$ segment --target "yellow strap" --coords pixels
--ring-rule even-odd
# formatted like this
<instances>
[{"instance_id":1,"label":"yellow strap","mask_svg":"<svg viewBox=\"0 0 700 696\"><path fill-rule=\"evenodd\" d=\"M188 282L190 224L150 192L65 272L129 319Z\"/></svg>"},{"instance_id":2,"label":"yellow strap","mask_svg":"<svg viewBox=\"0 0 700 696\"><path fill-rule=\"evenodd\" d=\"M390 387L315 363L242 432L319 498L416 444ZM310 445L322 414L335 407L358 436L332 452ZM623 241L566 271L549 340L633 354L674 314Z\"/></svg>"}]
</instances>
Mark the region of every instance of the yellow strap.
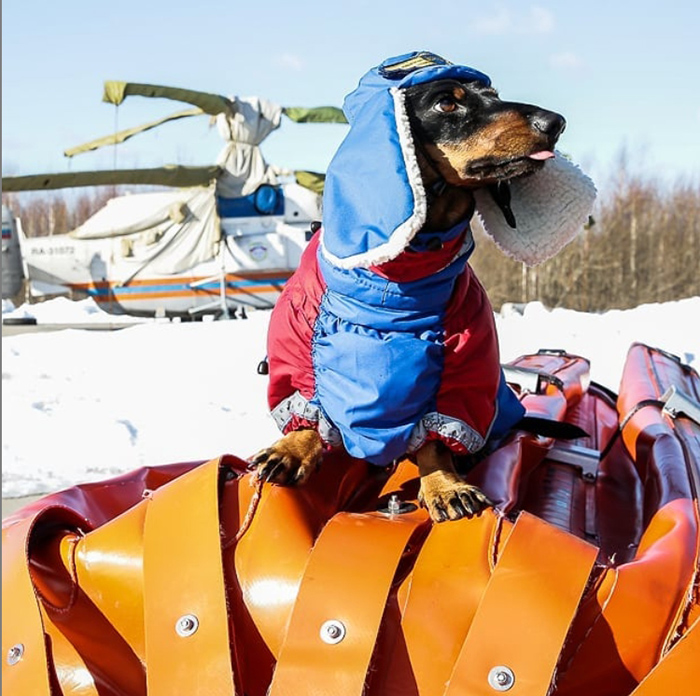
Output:
<instances>
[{"instance_id":1,"label":"yellow strap","mask_svg":"<svg viewBox=\"0 0 700 696\"><path fill-rule=\"evenodd\" d=\"M631 694L631 696L661 696L690 693L697 689L700 682L700 619L696 619L680 640L674 646L656 665Z\"/></svg>"},{"instance_id":2,"label":"yellow strap","mask_svg":"<svg viewBox=\"0 0 700 696\"><path fill-rule=\"evenodd\" d=\"M597 549L583 541L558 529L527 513L521 513L506 543L479 605L444 695L492 696L502 690L521 696L545 696L548 692L560 652L597 555Z\"/></svg>"},{"instance_id":3,"label":"yellow strap","mask_svg":"<svg viewBox=\"0 0 700 696\"><path fill-rule=\"evenodd\" d=\"M226 597L220 547L218 486L220 460L212 460L154 491L146 512L144 532L144 599L147 682L149 696L169 696L173 694L207 694L226 696L235 694L233 671L231 666Z\"/></svg>"},{"instance_id":4,"label":"yellow strap","mask_svg":"<svg viewBox=\"0 0 700 696\"><path fill-rule=\"evenodd\" d=\"M408 541L416 528L428 519L422 510L391 517L377 513L361 514L337 513L320 534L308 561L270 687L269 696L296 696L300 693L334 696L359 696L363 694L368 668L396 568Z\"/></svg>"},{"instance_id":5,"label":"yellow strap","mask_svg":"<svg viewBox=\"0 0 700 696\"><path fill-rule=\"evenodd\" d=\"M49 684L49 672L43 623L40 610L28 567L26 553L27 541L37 514L2 528L2 656L2 687L5 694L30 694L34 696L49 696L51 692Z\"/></svg>"}]
</instances>

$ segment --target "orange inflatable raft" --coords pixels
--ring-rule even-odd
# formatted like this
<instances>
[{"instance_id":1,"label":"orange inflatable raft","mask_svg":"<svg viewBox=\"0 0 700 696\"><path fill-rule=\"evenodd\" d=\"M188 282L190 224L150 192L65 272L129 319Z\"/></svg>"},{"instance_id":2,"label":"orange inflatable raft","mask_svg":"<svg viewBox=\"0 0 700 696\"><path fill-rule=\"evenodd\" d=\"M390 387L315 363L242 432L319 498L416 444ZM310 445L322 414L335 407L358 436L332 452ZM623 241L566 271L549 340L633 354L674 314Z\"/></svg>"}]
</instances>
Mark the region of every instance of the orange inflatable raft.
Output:
<instances>
[{"instance_id":1,"label":"orange inflatable raft","mask_svg":"<svg viewBox=\"0 0 700 696\"><path fill-rule=\"evenodd\" d=\"M6 696L179 694L359 696L394 695L642 696L693 693L700 689L699 548L700 377L675 357L640 343L630 347L618 396L588 380L588 361L559 351L541 351L508 364L507 375L531 415L576 425L587 434L574 440L519 431L467 473L498 505L475 518L433 525L416 503L418 473L411 460L400 461L388 472L338 454L330 455L306 487L295 489L255 483L244 461L228 454L216 460L147 468L104 482L76 486L27 506L3 522L2 606L3 692Z\"/></svg>"}]
</instances>

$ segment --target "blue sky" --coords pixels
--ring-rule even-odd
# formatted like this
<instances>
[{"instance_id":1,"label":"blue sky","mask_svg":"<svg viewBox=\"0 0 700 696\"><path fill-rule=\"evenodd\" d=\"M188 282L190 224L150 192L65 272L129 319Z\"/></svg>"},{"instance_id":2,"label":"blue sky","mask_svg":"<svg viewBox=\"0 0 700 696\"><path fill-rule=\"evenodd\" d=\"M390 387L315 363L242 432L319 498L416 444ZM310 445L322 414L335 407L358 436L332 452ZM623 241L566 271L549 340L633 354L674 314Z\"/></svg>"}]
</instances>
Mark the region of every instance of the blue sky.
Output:
<instances>
[{"instance_id":1,"label":"blue sky","mask_svg":"<svg viewBox=\"0 0 700 696\"><path fill-rule=\"evenodd\" d=\"M601 2L423 0L355 0L351 2L269 0L265 3L167 0L123 0L115 4L85 0L4 0L2 10L2 174L11 175L113 167L115 154L111 148L66 159L62 150L99 136L142 123L186 107L175 102L131 97L118 110L101 101L103 80L112 79L169 85L229 95L259 95L285 106L339 105L365 71L387 57L415 50L429 50L488 73L504 98L534 103L563 113L569 124L559 146L600 182L613 174L624 150L631 169L669 181L697 179L700 172L700 94L697 75L700 65L700 4L688 0ZM213 163L223 144L205 116L169 124L120 146L116 153L118 167ZM284 167L324 170L345 133L344 125L297 125L286 121L262 146L267 160Z\"/></svg>"}]
</instances>

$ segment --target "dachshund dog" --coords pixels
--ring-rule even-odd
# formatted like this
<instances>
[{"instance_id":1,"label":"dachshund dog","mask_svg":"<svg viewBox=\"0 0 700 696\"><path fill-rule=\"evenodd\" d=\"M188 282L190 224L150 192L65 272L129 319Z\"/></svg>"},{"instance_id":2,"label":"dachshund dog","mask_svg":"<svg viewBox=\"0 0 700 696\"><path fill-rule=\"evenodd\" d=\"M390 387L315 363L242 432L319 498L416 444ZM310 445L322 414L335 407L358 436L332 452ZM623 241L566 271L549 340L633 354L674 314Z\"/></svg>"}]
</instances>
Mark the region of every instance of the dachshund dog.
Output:
<instances>
[{"instance_id":1,"label":"dachshund dog","mask_svg":"<svg viewBox=\"0 0 700 696\"><path fill-rule=\"evenodd\" d=\"M465 240L443 241L443 236L463 224L470 238L468 222L475 213L475 191L487 189L510 227L517 226L510 203L509 182L539 172L554 155L555 145L566 124L563 116L536 106L502 100L485 76L477 72L475 78L450 69L451 63L445 63L444 78L406 81L405 60L398 76L385 71L391 80L404 80L391 94L400 93L413 151L425 203L419 228L408 235L411 241L387 260L361 262L362 273L397 280L400 293L420 276L412 271L412 264L425 264L425 258L438 260L427 264L435 276L459 254ZM456 471L453 454L479 450L488 439L493 418L489 418L476 442L465 450L454 444L458 438L438 425L433 433L412 439L408 450L415 459L420 477L419 500L435 522L475 515L491 503L482 491L466 483ZM325 445L340 443L324 435L317 419L304 417L303 409L293 418L286 417L283 438L251 458L261 479L283 485L303 484L321 463ZM388 356L385 362L381 352L390 342L385 339L377 341L376 360L382 364L381 370L410 371L412 363ZM498 383L498 355L494 343L495 327L486 328L489 338L491 381ZM328 392L332 385L320 391L311 378L304 384L286 384L288 392L303 392L309 400L318 391ZM276 350L274 341L268 343L271 377L278 363L295 357L277 359L275 351L295 352L284 340ZM307 309L307 324L317 319L315 307L323 301L324 291L321 287ZM326 367L322 351L304 365L321 373ZM271 332L278 324L289 321L289 314L275 307L271 321ZM367 143L366 159L359 159L372 168L372 142ZM289 292L299 298L302 285L290 281ZM369 361L369 372L376 358L349 356L351 362ZM322 277L317 265L331 263L327 260L314 262L313 278ZM428 380L415 373L407 376L416 385ZM496 387L489 383L489 399L494 402L498 399ZM350 424L340 445L345 443L358 426ZM331 431L342 420L341 415L329 417ZM429 408L424 405L417 409L416 423ZM424 248L413 248L416 239L427 238ZM462 329L465 337L478 332L474 326ZM493 315L490 305L486 302L481 316ZM342 373L335 363L328 369L341 378ZM314 337L314 345L323 345L325 335ZM450 303L460 293L451 286ZM298 273L308 272L308 262L303 262ZM457 307L455 315L473 311ZM475 346L475 354L480 361L482 349ZM479 285L472 273L470 287ZM349 453L362 456L362 448ZM443 312L449 322L452 310ZM345 355L337 364L348 364ZM469 401L473 397L466 393L462 400ZM321 395L321 409L326 408ZM290 382L288 374L282 381Z\"/></svg>"}]
</instances>

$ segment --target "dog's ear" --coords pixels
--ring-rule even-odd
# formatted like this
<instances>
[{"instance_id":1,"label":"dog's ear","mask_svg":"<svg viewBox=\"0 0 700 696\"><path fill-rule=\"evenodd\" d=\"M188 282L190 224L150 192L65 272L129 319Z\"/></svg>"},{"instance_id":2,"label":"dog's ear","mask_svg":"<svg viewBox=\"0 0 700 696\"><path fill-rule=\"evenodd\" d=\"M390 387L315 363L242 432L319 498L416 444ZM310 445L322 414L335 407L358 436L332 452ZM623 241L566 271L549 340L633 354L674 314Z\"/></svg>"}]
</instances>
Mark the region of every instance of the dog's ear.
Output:
<instances>
[{"instance_id":1,"label":"dog's ear","mask_svg":"<svg viewBox=\"0 0 700 696\"><path fill-rule=\"evenodd\" d=\"M515 229L517 225L514 214L510 206L511 200L511 192L509 184L505 181L500 181L487 187L494 201L502 212L507 223L511 228Z\"/></svg>"}]
</instances>

